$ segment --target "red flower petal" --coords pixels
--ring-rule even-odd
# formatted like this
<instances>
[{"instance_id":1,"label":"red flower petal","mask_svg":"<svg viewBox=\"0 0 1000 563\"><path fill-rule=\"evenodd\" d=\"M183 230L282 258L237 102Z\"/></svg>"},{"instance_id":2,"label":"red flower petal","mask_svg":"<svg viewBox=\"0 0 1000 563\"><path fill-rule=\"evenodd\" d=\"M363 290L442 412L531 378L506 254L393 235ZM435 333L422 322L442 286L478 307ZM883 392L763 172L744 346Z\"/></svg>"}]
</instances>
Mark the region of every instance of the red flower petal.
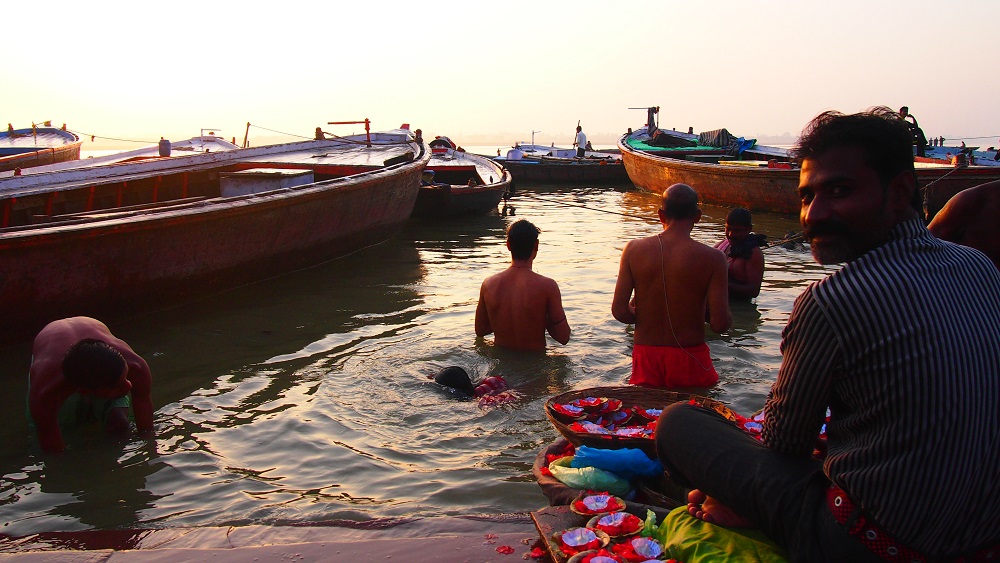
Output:
<instances>
[{"instance_id":1,"label":"red flower petal","mask_svg":"<svg viewBox=\"0 0 1000 563\"><path fill-rule=\"evenodd\" d=\"M505 555L514 553L514 548L510 546L502 545L504 546L499 546L496 548L496 552Z\"/></svg>"}]
</instances>

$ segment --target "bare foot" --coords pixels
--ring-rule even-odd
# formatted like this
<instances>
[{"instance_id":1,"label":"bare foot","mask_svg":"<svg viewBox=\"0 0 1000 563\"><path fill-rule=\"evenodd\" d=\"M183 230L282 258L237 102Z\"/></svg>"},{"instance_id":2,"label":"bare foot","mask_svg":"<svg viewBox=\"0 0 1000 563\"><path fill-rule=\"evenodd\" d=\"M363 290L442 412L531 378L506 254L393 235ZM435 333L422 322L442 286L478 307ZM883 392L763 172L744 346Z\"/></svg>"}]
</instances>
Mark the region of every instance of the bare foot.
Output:
<instances>
[{"instance_id":1,"label":"bare foot","mask_svg":"<svg viewBox=\"0 0 1000 563\"><path fill-rule=\"evenodd\" d=\"M688 512L694 517L706 522L726 527L743 528L755 527L752 522L738 514L730 508L699 490L695 489L688 494Z\"/></svg>"}]
</instances>

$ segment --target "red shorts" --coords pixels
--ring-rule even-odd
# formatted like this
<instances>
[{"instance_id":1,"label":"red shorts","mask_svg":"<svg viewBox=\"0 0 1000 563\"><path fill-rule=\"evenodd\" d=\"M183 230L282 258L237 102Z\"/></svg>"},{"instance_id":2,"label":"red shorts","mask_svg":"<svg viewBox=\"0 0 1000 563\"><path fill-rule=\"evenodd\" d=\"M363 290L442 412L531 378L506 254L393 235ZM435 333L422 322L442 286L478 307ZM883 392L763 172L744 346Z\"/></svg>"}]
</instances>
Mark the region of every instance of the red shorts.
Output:
<instances>
[{"instance_id":1,"label":"red shorts","mask_svg":"<svg viewBox=\"0 0 1000 563\"><path fill-rule=\"evenodd\" d=\"M632 357L632 373L629 383L635 385L672 388L679 387L709 387L718 382L718 375L712 363L709 347L705 342L697 346L685 347L643 345L634 345Z\"/></svg>"}]
</instances>

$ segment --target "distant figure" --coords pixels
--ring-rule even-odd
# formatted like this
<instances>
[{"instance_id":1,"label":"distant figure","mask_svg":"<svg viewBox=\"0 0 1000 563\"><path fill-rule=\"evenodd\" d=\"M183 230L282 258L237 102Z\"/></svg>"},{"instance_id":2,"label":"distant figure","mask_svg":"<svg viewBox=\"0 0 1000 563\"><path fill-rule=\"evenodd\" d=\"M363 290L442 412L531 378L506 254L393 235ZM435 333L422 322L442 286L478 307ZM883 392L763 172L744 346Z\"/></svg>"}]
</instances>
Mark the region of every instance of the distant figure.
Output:
<instances>
[{"instance_id":1,"label":"distant figure","mask_svg":"<svg viewBox=\"0 0 1000 563\"><path fill-rule=\"evenodd\" d=\"M546 347L545 331L563 345L569 341L571 331L562 305L559 287L555 281L532 271L532 264L538 252L538 227L525 220L519 220L508 227L506 244L512 256L511 265L505 270L486 279L482 285L475 317L475 330L478 338L495 332L495 344L510 349L526 351L543 351Z\"/></svg>"},{"instance_id":2,"label":"distant figure","mask_svg":"<svg viewBox=\"0 0 1000 563\"><path fill-rule=\"evenodd\" d=\"M722 252L692 239L690 233L701 217L697 193L686 184L674 184L665 190L658 215L664 231L656 235L631 241L624 247L612 305L612 315L620 322L635 325L631 384L655 387L709 387L719 379L704 339L706 309L713 332L722 333L730 328L732 319L728 305L726 257Z\"/></svg>"},{"instance_id":3,"label":"distant figure","mask_svg":"<svg viewBox=\"0 0 1000 563\"><path fill-rule=\"evenodd\" d=\"M586 151L592 151L594 150L592 145L590 141L588 140L586 143L586 148L585 146Z\"/></svg>"},{"instance_id":4,"label":"distant figure","mask_svg":"<svg viewBox=\"0 0 1000 563\"><path fill-rule=\"evenodd\" d=\"M109 432L123 432L129 429L128 409L131 405L138 431L145 433L153 431L153 412L151 396L151 375L148 365L128 344L112 335L107 326L95 319L87 317L75 317L55 321L45 326L35 338L32 350L32 361L29 373L28 414L36 429L41 447L48 451L62 451L65 446L60 427L95 420L103 422Z\"/></svg>"},{"instance_id":5,"label":"distant figure","mask_svg":"<svg viewBox=\"0 0 1000 563\"><path fill-rule=\"evenodd\" d=\"M934 217L927 227L931 233L938 238L976 249L987 255L1000 270L1000 192L1000 181L994 181L961 191L954 195Z\"/></svg>"},{"instance_id":6,"label":"distant figure","mask_svg":"<svg viewBox=\"0 0 1000 563\"><path fill-rule=\"evenodd\" d=\"M730 298L741 299L753 299L759 295L764 271L764 257L760 247L764 245L765 236L752 233L752 217L748 210L741 208L735 208L727 215L725 226L725 239L714 246L728 257L728 290Z\"/></svg>"},{"instance_id":7,"label":"distant figure","mask_svg":"<svg viewBox=\"0 0 1000 563\"><path fill-rule=\"evenodd\" d=\"M435 174L433 170L429 170L425 169L421 175L421 186L429 186L433 185L434 179Z\"/></svg>"},{"instance_id":8,"label":"distant figure","mask_svg":"<svg viewBox=\"0 0 1000 563\"><path fill-rule=\"evenodd\" d=\"M914 116L908 112L908 106L902 106L899 110L898 115L904 122L908 119L912 121L907 123L913 140L913 144L917 147L916 155L920 157L926 157L927 140L922 130L919 126Z\"/></svg>"},{"instance_id":9,"label":"distant figure","mask_svg":"<svg viewBox=\"0 0 1000 563\"><path fill-rule=\"evenodd\" d=\"M578 125L576 128L576 136L573 145L577 147L577 157L581 158L585 156L585 148L587 144L587 139L586 135L582 132L582 127Z\"/></svg>"}]
</instances>

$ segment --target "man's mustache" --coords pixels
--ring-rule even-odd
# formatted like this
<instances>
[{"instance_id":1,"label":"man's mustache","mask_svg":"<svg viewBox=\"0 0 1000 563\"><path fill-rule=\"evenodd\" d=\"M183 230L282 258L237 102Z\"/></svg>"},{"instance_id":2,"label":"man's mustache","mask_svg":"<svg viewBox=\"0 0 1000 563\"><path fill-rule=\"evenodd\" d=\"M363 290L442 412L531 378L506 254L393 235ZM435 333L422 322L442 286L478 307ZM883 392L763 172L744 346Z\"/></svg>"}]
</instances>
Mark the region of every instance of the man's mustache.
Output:
<instances>
[{"instance_id":1,"label":"man's mustache","mask_svg":"<svg viewBox=\"0 0 1000 563\"><path fill-rule=\"evenodd\" d=\"M803 233L806 239L811 239L814 237L834 235L847 235L850 231L848 227L843 223L839 221L825 221L825 222L814 224L804 228Z\"/></svg>"}]
</instances>

